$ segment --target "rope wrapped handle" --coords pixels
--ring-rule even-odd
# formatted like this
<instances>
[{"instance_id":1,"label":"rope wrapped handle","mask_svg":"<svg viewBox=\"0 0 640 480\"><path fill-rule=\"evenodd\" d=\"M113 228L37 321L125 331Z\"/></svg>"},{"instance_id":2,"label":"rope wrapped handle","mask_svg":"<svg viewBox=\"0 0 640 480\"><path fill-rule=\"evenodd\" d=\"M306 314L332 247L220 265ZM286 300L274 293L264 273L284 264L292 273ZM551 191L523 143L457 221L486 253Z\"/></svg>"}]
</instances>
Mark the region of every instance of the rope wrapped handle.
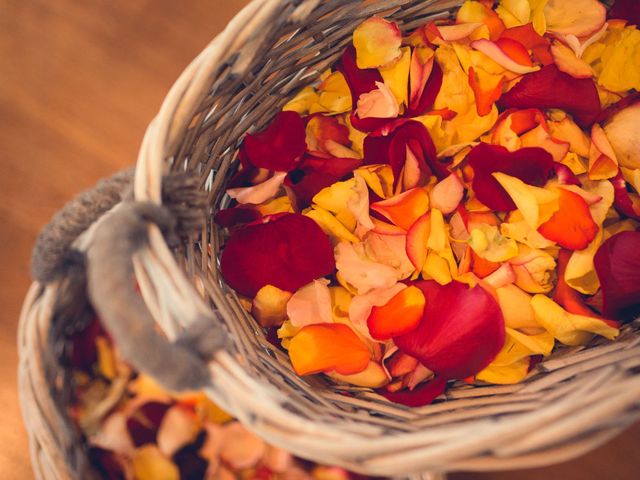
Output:
<instances>
[{"instance_id":1,"label":"rope wrapped handle","mask_svg":"<svg viewBox=\"0 0 640 480\"><path fill-rule=\"evenodd\" d=\"M169 240L175 240L178 234L192 231L200 225L206 211L206 194L197 191L197 179L183 173L172 173L163 179L163 197L167 206L148 202L135 202L130 197L131 171L126 171L101 182L92 190L83 193L69 203L43 230L34 247L32 269L35 279L44 284L65 275L78 275L77 270L64 268L70 264L84 263L86 267L86 282L73 282L85 290L89 300L126 361L138 370L147 373L166 388L176 391L201 389L211 383L207 363L217 351L224 348L227 343L226 332L214 314L198 317L173 343L159 332L154 320L137 290L132 257L137 251L148 244L148 223L156 224ZM85 254L73 249L72 245L78 236L100 217L120 202L120 204L96 224L92 241ZM86 255L85 262L78 262L78 256Z\"/></svg>"}]
</instances>

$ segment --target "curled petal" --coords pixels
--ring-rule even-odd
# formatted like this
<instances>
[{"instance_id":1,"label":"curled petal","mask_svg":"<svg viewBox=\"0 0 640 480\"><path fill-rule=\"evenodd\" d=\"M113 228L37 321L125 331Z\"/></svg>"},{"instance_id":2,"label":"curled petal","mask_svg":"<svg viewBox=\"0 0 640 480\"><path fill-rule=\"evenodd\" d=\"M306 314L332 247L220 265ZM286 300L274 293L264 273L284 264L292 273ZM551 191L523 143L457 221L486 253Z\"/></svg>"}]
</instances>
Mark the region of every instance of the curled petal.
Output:
<instances>
[{"instance_id":1,"label":"curled petal","mask_svg":"<svg viewBox=\"0 0 640 480\"><path fill-rule=\"evenodd\" d=\"M415 48L411 58L409 92L409 104L407 110L407 115L414 117L424 114L432 108L443 82L443 73L441 68L438 63L434 61L433 51ZM430 52L430 55L424 55L425 51Z\"/></svg>"},{"instance_id":2,"label":"curled petal","mask_svg":"<svg viewBox=\"0 0 640 480\"><path fill-rule=\"evenodd\" d=\"M422 320L418 327L410 333L393 338L400 350L416 358L437 375L449 379L462 379L476 374L484 368L492 361L503 346L505 335L504 320L498 304L491 295L479 286L472 288L458 282L452 282L444 286L432 281L415 282L415 286L421 289L426 299L426 304Z\"/></svg>"},{"instance_id":3,"label":"curled petal","mask_svg":"<svg viewBox=\"0 0 640 480\"><path fill-rule=\"evenodd\" d=\"M603 129L598 124L594 124L591 133L591 146L589 154L589 171L588 169L589 178L593 180L600 180L615 177L618 172L618 161L614 151Z\"/></svg>"},{"instance_id":4,"label":"curled petal","mask_svg":"<svg viewBox=\"0 0 640 480\"><path fill-rule=\"evenodd\" d=\"M271 178L257 185L249 187L227 189L227 194L241 204L250 204L257 205L275 197L275 196L284 182L287 172L276 172Z\"/></svg>"},{"instance_id":5,"label":"curled petal","mask_svg":"<svg viewBox=\"0 0 640 480\"><path fill-rule=\"evenodd\" d=\"M336 370L337 374L348 375L355 374L364 370L369 363L371 354L368 348L348 326L343 324L331 323L327 324L317 324L305 326L294 336L289 345L289 355L297 375L305 375Z\"/></svg>"},{"instance_id":6,"label":"curled petal","mask_svg":"<svg viewBox=\"0 0 640 480\"><path fill-rule=\"evenodd\" d=\"M516 209L516 205L509 195L492 175L495 172L501 172L519 179L528 184L538 186L545 184L553 168L553 159L549 153L539 148L525 148L512 152L501 146L482 143L473 148L467 157L470 165L474 171L474 176L472 184L472 188L478 199L492 210L509 211Z\"/></svg>"},{"instance_id":7,"label":"curled petal","mask_svg":"<svg viewBox=\"0 0 640 480\"><path fill-rule=\"evenodd\" d=\"M563 344L573 346L586 344L592 337L594 333L605 337L611 340L617 337L619 330L610 326L604 321L592 317L573 314L569 313L548 297L544 295L538 294L532 298L531 303L537 321L550 333Z\"/></svg>"},{"instance_id":8,"label":"curled petal","mask_svg":"<svg viewBox=\"0 0 640 480\"><path fill-rule=\"evenodd\" d=\"M562 109L572 114L577 123L583 127L591 124L600 111L600 102L595 84L592 79L577 79L561 71L554 65L549 65L536 72L526 74L512 89L503 94L498 103L503 108L537 108L542 109L555 108Z\"/></svg>"},{"instance_id":9,"label":"curled petal","mask_svg":"<svg viewBox=\"0 0 640 480\"><path fill-rule=\"evenodd\" d=\"M361 244L354 245L347 242L340 242L335 249L335 258L338 271L338 278L344 286L349 286L360 294L365 293L377 288L387 288L393 286L399 280L399 276L396 270L391 266L376 262L366 256L364 250L364 246Z\"/></svg>"},{"instance_id":10,"label":"curled petal","mask_svg":"<svg viewBox=\"0 0 640 480\"><path fill-rule=\"evenodd\" d=\"M559 192L529 185L517 178L505 174L501 172L494 172L493 176L507 192L513 201L527 223L533 228L537 229L540 225L549 220L559 207Z\"/></svg>"},{"instance_id":11,"label":"curled petal","mask_svg":"<svg viewBox=\"0 0 640 480\"><path fill-rule=\"evenodd\" d=\"M330 378L347 383L351 385L370 388L380 388L388 384L391 379L386 370L381 364L374 361L370 361L366 368L362 371L358 373L348 375L344 375L334 372L327 372L327 374Z\"/></svg>"},{"instance_id":12,"label":"curled petal","mask_svg":"<svg viewBox=\"0 0 640 480\"><path fill-rule=\"evenodd\" d=\"M291 292L284 291L270 285L266 285L259 290L253 300L251 313L263 327L268 327L279 326L287 317L287 303L292 296Z\"/></svg>"},{"instance_id":13,"label":"curled petal","mask_svg":"<svg viewBox=\"0 0 640 480\"><path fill-rule=\"evenodd\" d=\"M559 199L559 208L548 221L538 227L538 232L542 234L546 239L552 240L562 247L571 250L581 250L587 247L595 237L598 231L598 225L594 222L586 202L580 195L565 189L558 189Z\"/></svg>"},{"instance_id":14,"label":"curled petal","mask_svg":"<svg viewBox=\"0 0 640 480\"><path fill-rule=\"evenodd\" d=\"M594 258L595 267L602 289L604 308L603 314L609 318L625 320L635 317L638 313L638 306L640 302L640 232L621 232L606 240L599 248Z\"/></svg>"},{"instance_id":15,"label":"curled petal","mask_svg":"<svg viewBox=\"0 0 640 480\"><path fill-rule=\"evenodd\" d=\"M366 293L354 296L351 301L348 308L348 315L351 322L358 332L367 338L373 340L368 327L367 322L373 308L382 306L408 287L402 283L396 283L390 287L373 289Z\"/></svg>"},{"instance_id":16,"label":"curled petal","mask_svg":"<svg viewBox=\"0 0 640 480\"><path fill-rule=\"evenodd\" d=\"M498 15L489 7L480 1L466 0L458 11L456 18L456 23L474 23L479 22L485 24L489 31L491 40L497 40L506 27Z\"/></svg>"},{"instance_id":17,"label":"curled petal","mask_svg":"<svg viewBox=\"0 0 640 480\"><path fill-rule=\"evenodd\" d=\"M614 188L615 196L614 204L617 211L625 215L636 220L640 220L640 199L637 194L630 193L626 187L626 183L620 171L615 178L611 179L611 182Z\"/></svg>"},{"instance_id":18,"label":"curled petal","mask_svg":"<svg viewBox=\"0 0 640 480\"><path fill-rule=\"evenodd\" d=\"M319 114L315 114L306 119L306 142L308 151L316 153L329 154L335 144L346 146L350 145L349 135L349 131L347 127L339 122L335 116L330 117Z\"/></svg>"},{"instance_id":19,"label":"curled petal","mask_svg":"<svg viewBox=\"0 0 640 480\"><path fill-rule=\"evenodd\" d=\"M409 230L416 220L427 212L429 205L429 196L425 190L421 188L414 188L403 193L382 201L371 204L371 209L379 213L392 222L405 230Z\"/></svg>"},{"instance_id":20,"label":"curled petal","mask_svg":"<svg viewBox=\"0 0 640 480\"><path fill-rule=\"evenodd\" d=\"M376 118L397 118L400 112L398 103L393 93L385 83L381 82L376 82L376 89L361 95L357 102L357 108L355 113L359 119Z\"/></svg>"},{"instance_id":21,"label":"curled petal","mask_svg":"<svg viewBox=\"0 0 640 480\"><path fill-rule=\"evenodd\" d=\"M504 83L504 76L500 77L498 81L495 85L489 84L490 79L486 77L485 81L482 81L484 78L480 72L476 73L473 67L469 67L469 84L474 93L477 112L479 116L485 116L491 113L494 104L500 97L502 95Z\"/></svg>"},{"instance_id":22,"label":"curled petal","mask_svg":"<svg viewBox=\"0 0 640 480\"><path fill-rule=\"evenodd\" d=\"M293 169L296 163L306 150L305 133L304 123L298 113L291 111L285 111L277 114L266 129L256 134L248 134L241 148L242 153L248 162L253 166L279 172L287 172Z\"/></svg>"},{"instance_id":23,"label":"curled petal","mask_svg":"<svg viewBox=\"0 0 640 480\"><path fill-rule=\"evenodd\" d=\"M228 240L222 253L220 264L222 274L227 283L242 295L254 297L260 288L269 284L287 291L294 291L315 279L333 273L335 266L332 247L328 238L312 219L296 214L283 214L276 217L265 217L264 223L249 225L234 232Z\"/></svg>"},{"instance_id":24,"label":"curled petal","mask_svg":"<svg viewBox=\"0 0 640 480\"><path fill-rule=\"evenodd\" d=\"M485 39L479 39L471 42L471 47L481 52L506 69L517 74L525 74L538 71L540 67L528 65L524 65L513 59L496 43ZM503 42L503 46L508 43Z\"/></svg>"},{"instance_id":25,"label":"curled petal","mask_svg":"<svg viewBox=\"0 0 640 480\"><path fill-rule=\"evenodd\" d=\"M359 97L364 93L368 93L376 88L376 82L383 82L383 78L377 69L363 69L359 68L356 62L356 49L350 45L345 50L342 55L341 62L338 68L343 75L351 92L352 102L352 107L355 111Z\"/></svg>"},{"instance_id":26,"label":"curled petal","mask_svg":"<svg viewBox=\"0 0 640 480\"><path fill-rule=\"evenodd\" d=\"M496 289L497 298L505 320L505 326L512 329L535 328L541 328L535 319L534 313L530 303L531 296L515 285L509 284Z\"/></svg>"},{"instance_id":27,"label":"curled petal","mask_svg":"<svg viewBox=\"0 0 640 480\"><path fill-rule=\"evenodd\" d=\"M445 216L455 211L462 200L464 193L464 185L457 174L453 173L443 180L436 184L430 193L430 204L432 208L436 208L441 211Z\"/></svg>"},{"instance_id":28,"label":"curled petal","mask_svg":"<svg viewBox=\"0 0 640 480\"><path fill-rule=\"evenodd\" d=\"M594 76L595 72L589 64L583 60L577 57L575 53L570 48L559 42L554 42L551 48L551 53L554 59L554 61L559 70L570 75L575 78L590 78Z\"/></svg>"},{"instance_id":29,"label":"curled petal","mask_svg":"<svg viewBox=\"0 0 640 480\"><path fill-rule=\"evenodd\" d=\"M426 212L426 214L418 218L411 227L407 233L406 242L406 251L408 257L416 269L421 271L427 259L428 249L427 243L428 244L431 228L431 221L430 214Z\"/></svg>"},{"instance_id":30,"label":"curled petal","mask_svg":"<svg viewBox=\"0 0 640 480\"><path fill-rule=\"evenodd\" d=\"M617 104L622 104L627 99L634 98L630 105L619 105L614 108L621 108L611 115L609 120L604 127L606 136L620 165L627 168L637 169L640 168L640 91L622 100ZM602 146L606 149L606 144Z\"/></svg>"},{"instance_id":31,"label":"curled petal","mask_svg":"<svg viewBox=\"0 0 640 480\"><path fill-rule=\"evenodd\" d=\"M515 40L522 44L527 50L531 50L535 60L543 65L548 65L553 63L553 58L550 53L550 41L536 32L532 23L526 23L525 25L515 26L507 29L503 31L500 38L507 38Z\"/></svg>"}]
</instances>

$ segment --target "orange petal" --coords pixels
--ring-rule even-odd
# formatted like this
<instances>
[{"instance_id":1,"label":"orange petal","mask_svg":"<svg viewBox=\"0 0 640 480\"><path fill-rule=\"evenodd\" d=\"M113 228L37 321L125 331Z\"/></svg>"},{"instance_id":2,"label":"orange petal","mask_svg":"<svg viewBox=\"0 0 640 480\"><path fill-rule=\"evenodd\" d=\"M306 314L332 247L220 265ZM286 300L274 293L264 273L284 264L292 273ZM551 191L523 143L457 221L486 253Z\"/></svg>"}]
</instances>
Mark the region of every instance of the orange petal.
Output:
<instances>
[{"instance_id":1,"label":"orange petal","mask_svg":"<svg viewBox=\"0 0 640 480\"><path fill-rule=\"evenodd\" d=\"M408 233L401 228L394 225L377 219L372 216L371 220L374 226L372 232L382 235L405 235Z\"/></svg>"},{"instance_id":2,"label":"orange petal","mask_svg":"<svg viewBox=\"0 0 640 480\"><path fill-rule=\"evenodd\" d=\"M294 369L298 375L305 375L335 370L338 374L349 375L363 371L369 363L370 357L370 352L368 348L348 326L343 324L317 324L305 326L292 338L289 347L289 355Z\"/></svg>"},{"instance_id":3,"label":"orange petal","mask_svg":"<svg viewBox=\"0 0 640 480\"><path fill-rule=\"evenodd\" d=\"M504 82L504 77L503 75L495 86L487 85L486 82L481 82L480 76L475 71L473 67L469 67L469 85L473 91L476 103L476 109L479 116L485 116L491 113L493 106L502 94Z\"/></svg>"},{"instance_id":4,"label":"orange petal","mask_svg":"<svg viewBox=\"0 0 640 480\"><path fill-rule=\"evenodd\" d=\"M344 375L333 372L326 373L327 375L335 380L341 381L356 386L372 388L380 388L388 384L391 379L383 366L375 361L370 361L366 368L362 371L356 374Z\"/></svg>"},{"instance_id":5,"label":"orange petal","mask_svg":"<svg viewBox=\"0 0 640 480\"><path fill-rule=\"evenodd\" d=\"M471 271L476 274L480 278L484 278L496 271L500 267L500 263L492 262L481 257L472 250L474 249L470 249L471 259Z\"/></svg>"},{"instance_id":6,"label":"orange petal","mask_svg":"<svg viewBox=\"0 0 640 480\"><path fill-rule=\"evenodd\" d=\"M505 29L505 26L501 19L493 10L482 3L477 1L466 1L458 11L456 19L456 23L474 23L479 22L485 24L489 30L491 40L497 40Z\"/></svg>"},{"instance_id":7,"label":"orange petal","mask_svg":"<svg viewBox=\"0 0 640 480\"><path fill-rule=\"evenodd\" d=\"M430 235L431 227L431 223L430 214L428 213L419 218L412 226L407 233L406 246L407 255L410 260L417 270L421 270L427 258L427 243Z\"/></svg>"},{"instance_id":8,"label":"orange petal","mask_svg":"<svg viewBox=\"0 0 640 480\"><path fill-rule=\"evenodd\" d=\"M421 290L414 286L410 286L394 296L391 300L381 307L373 307L367 322L370 334L375 340L386 340L409 332L416 328L423 316L425 304L425 297Z\"/></svg>"},{"instance_id":9,"label":"orange petal","mask_svg":"<svg viewBox=\"0 0 640 480\"><path fill-rule=\"evenodd\" d=\"M548 239L556 242L563 247L572 250L581 250L587 247L595 237L598 231L598 226L593 220L586 202L580 195L565 189L558 189L559 197L559 208L548 221L544 223L538 228L538 232Z\"/></svg>"},{"instance_id":10,"label":"orange petal","mask_svg":"<svg viewBox=\"0 0 640 480\"><path fill-rule=\"evenodd\" d=\"M422 188L413 188L403 193L382 201L371 204L371 209L379 213L394 223L395 225L408 231L417 219L426 213L429 207L429 197L426 191Z\"/></svg>"},{"instance_id":11,"label":"orange petal","mask_svg":"<svg viewBox=\"0 0 640 480\"><path fill-rule=\"evenodd\" d=\"M506 37L497 39L496 43L504 53L517 63L526 66L533 66L533 63L526 48L519 41Z\"/></svg>"},{"instance_id":12,"label":"orange petal","mask_svg":"<svg viewBox=\"0 0 640 480\"><path fill-rule=\"evenodd\" d=\"M396 24L379 17L371 17L357 27L353 34L353 43L356 50L356 58L358 68L363 69L380 67L388 64L397 59L401 56L401 32Z\"/></svg>"}]
</instances>

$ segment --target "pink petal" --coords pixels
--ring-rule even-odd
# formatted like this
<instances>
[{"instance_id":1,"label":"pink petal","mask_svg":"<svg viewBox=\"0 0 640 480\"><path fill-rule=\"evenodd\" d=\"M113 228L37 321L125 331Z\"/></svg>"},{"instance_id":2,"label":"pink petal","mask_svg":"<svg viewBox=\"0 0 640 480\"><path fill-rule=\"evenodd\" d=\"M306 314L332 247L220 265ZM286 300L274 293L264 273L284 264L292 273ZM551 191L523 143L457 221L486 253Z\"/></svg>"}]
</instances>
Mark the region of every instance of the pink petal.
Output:
<instances>
[{"instance_id":1,"label":"pink petal","mask_svg":"<svg viewBox=\"0 0 640 480\"><path fill-rule=\"evenodd\" d=\"M548 65L538 71L524 75L520 81L510 90L502 95L498 103L501 108L537 108L544 109L555 108L562 109L573 115L575 120L580 126L585 127L591 124L600 111L600 102L595 84L592 79L576 79L567 74L562 72L554 65Z\"/></svg>"},{"instance_id":2,"label":"pink petal","mask_svg":"<svg viewBox=\"0 0 640 480\"><path fill-rule=\"evenodd\" d=\"M443 80L443 73L438 63L434 61L435 57L431 57L426 64L420 64L417 53L412 54L410 76L411 93L409 105L406 112L406 116L413 117L423 115L431 109L441 88Z\"/></svg>"},{"instance_id":3,"label":"pink petal","mask_svg":"<svg viewBox=\"0 0 640 480\"><path fill-rule=\"evenodd\" d=\"M436 184L430 193L431 207L436 208L446 215L456 210L464 195L464 184L457 175L457 174L453 173L443 180Z\"/></svg>"},{"instance_id":4,"label":"pink petal","mask_svg":"<svg viewBox=\"0 0 640 480\"><path fill-rule=\"evenodd\" d=\"M595 269L601 284L604 308L602 313L605 317L623 320L633 320L640 312L640 232L621 232L606 240L599 248L594 258Z\"/></svg>"},{"instance_id":5,"label":"pink petal","mask_svg":"<svg viewBox=\"0 0 640 480\"><path fill-rule=\"evenodd\" d=\"M296 169L289 172L284 182L285 186L289 188L295 195L296 205L299 210L307 207L311 202L313 197L324 188L350 175L352 171L360 166L362 161L358 159L348 158L328 158L304 157Z\"/></svg>"},{"instance_id":6,"label":"pink petal","mask_svg":"<svg viewBox=\"0 0 640 480\"><path fill-rule=\"evenodd\" d=\"M277 114L266 129L256 134L247 134L241 149L245 158L251 165L275 171L287 172L293 169L298 159L303 155L307 148L305 138L305 126L299 114L291 111L284 111Z\"/></svg>"},{"instance_id":7,"label":"pink petal","mask_svg":"<svg viewBox=\"0 0 640 480\"><path fill-rule=\"evenodd\" d=\"M272 198L276 195L284 181L285 180L286 172L276 172L272 177L259 184L253 186L227 189L226 193L240 204L247 204L258 205Z\"/></svg>"},{"instance_id":8,"label":"pink petal","mask_svg":"<svg viewBox=\"0 0 640 480\"><path fill-rule=\"evenodd\" d=\"M438 397L445 392L447 385L447 380L443 377L437 375L434 379L412 390L403 390L396 392L390 392L386 390L379 390L378 393L383 396L389 401L411 407L418 407L430 404Z\"/></svg>"},{"instance_id":9,"label":"pink petal","mask_svg":"<svg viewBox=\"0 0 640 480\"><path fill-rule=\"evenodd\" d=\"M540 186L545 184L553 170L553 159L549 153L539 147L523 148L511 153L503 146L481 143L471 150L467 157L469 164L473 169L474 173L472 188L478 199L485 205L494 210L503 211L511 211L516 209L515 203L492 175L495 172L501 172L518 178L529 185Z\"/></svg>"},{"instance_id":10,"label":"pink petal","mask_svg":"<svg viewBox=\"0 0 640 480\"><path fill-rule=\"evenodd\" d=\"M362 69L358 68L356 60L356 51L354 45L349 45L343 53L338 70L343 73L352 95L352 108L354 111L357 107L357 102L361 95L376 89L376 82L383 82L383 78L377 69Z\"/></svg>"},{"instance_id":11,"label":"pink petal","mask_svg":"<svg viewBox=\"0 0 640 480\"><path fill-rule=\"evenodd\" d=\"M415 357L438 376L447 379L462 379L476 374L488 365L496 356L504 344L505 332L504 320L499 306L493 297L479 286L473 288L455 281L443 286L433 281L423 281L413 283L424 292L426 300L425 313L419 326L410 333L394 338L395 343L401 351Z\"/></svg>"},{"instance_id":12,"label":"pink petal","mask_svg":"<svg viewBox=\"0 0 640 480\"><path fill-rule=\"evenodd\" d=\"M538 70L538 67L522 65L511 58L502 50L498 44L486 39L479 39L471 42L470 47L483 53L500 65L506 69L519 74L524 74L534 72Z\"/></svg>"},{"instance_id":13,"label":"pink petal","mask_svg":"<svg viewBox=\"0 0 640 480\"><path fill-rule=\"evenodd\" d=\"M234 232L227 241L221 256L220 267L225 281L240 294L253 298L261 287L269 284L284 290L293 292L315 279L333 273L335 266L332 246L328 237L312 219L298 214L284 214L277 216L264 217L263 223L248 225Z\"/></svg>"}]
</instances>

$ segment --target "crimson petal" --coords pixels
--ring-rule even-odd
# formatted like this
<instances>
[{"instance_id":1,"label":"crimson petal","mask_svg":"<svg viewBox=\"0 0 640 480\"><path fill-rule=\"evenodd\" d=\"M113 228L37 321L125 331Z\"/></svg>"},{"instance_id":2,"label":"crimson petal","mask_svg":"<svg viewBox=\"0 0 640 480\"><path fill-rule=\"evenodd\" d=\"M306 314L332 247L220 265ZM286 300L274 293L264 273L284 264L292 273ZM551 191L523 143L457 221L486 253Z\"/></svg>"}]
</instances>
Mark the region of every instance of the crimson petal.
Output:
<instances>
[{"instance_id":1,"label":"crimson petal","mask_svg":"<svg viewBox=\"0 0 640 480\"><path fill-rule=\"evenodd\" d=\"M554 170L554 162L552 156L542 148L536 147L529 147L520 149L514 152L509 152L505 147L481 143L468 154L467 159L474 172L472 188L479 200L490 209L501 211L511 211L516 209L516 205L506 191L493 176L493 172L501 172L517 178L530 185L541 186L545 184Z\"/></svg>"},{"instance_id":2,"label":"crimson petal","mask_svg":"<svg viewBox=\"0 0 640 480\"><path fill-rule=\"evenodd\" d=\"M274 171L287 172L293 169L297 161L306 151L305 130L304 122L298 113L291 111L284 111L277 114L265 130L255 134L247 134L241 149L241 161L246 162L256 167L268 169Z\"/></svg>"},{"instance_id":3,"label":"crimson petal","mask_svg":"<svg viewBox=\"0 0 640 480\"><path fill-rule=\"evenodd\" d=\"M582 185L580 181L576 175L572 172L570 168L563 164L558 162L554 162L553 169L560 184L565 185L575 185L580 186Z\"/></svg>"},{"instance_id":4,"label":"crimson petal","mask_svg":"<svg viewBox=\"0 0 640 480\"><path fill-rule=\"evenodd\" d=\"M364 142L364 161L365 165L374 164L390 164L394 175L394 189L399 179L405 164L408 147L417 159L419 169L424 180L434 173L439 181L450 174L447 165L438 159L434 144L425 126L419 122L412 120L400 119L386 127L367 136Z\"/></svg>"},{"instance_id":5,"label":"crimson petal","mask_svg":"<svg viewBox=\"0 0 640 480\"><path fill-rule=\"evenodd\" d=\"M605 317L626 321L634 319L640 312L640 232L633 232L628 231L618 233L605 241L598 250L594 258L595 269L600 281L603 298L603 313Z\"/></svg>"},{"instance_id":6,"label":"crimson petal","mask_svg":"<svg viewBox=\"0 0 640 480\"><path fill-rule=\"evenodd\" d=\"M614 188L614 208L627 217L640 221L640 202L634 202L634 200L626 187L626 183L620 171L618 171L617 175L610 180Z\"/></svg>"},{"instance_id":7,"label":"crimson petal","mask_svg":"<svg viewBox=\"0 0 640 480\"><path fill-rule=\"evenodd\" d=\"M261 287L269 284L286 291L293 292L315 279L333 273L335 269L335 263L332 246L328 237L312 219L299 214L283 214L264 217L263 222L248 225L234 232L227 241L220 260L220 268L225 281L240 294L253 298Z\"/></svg>"},{"instance_id":8,"label":"crimson petal","mask_svg":"<svg viewBox=\"0 0 640 480\"><path fill-rule=\"evenodd\" d=\"M156 442L157 432L164 417L170 406L170 404L152 401L146 403L141 406L131 415L127 419L126 423L127 429L135 446L139 447L143 445Z\"/></svg>"},{"instance_id":9,"label":"crimson petal","mask_svg":"<svg viewBox=\"0 0 640 480\"><path fill-rule=\"evenodd\" d=\"M447 384L447 380L443 377L437 376L428 382L418 386L412 390L408 390L404 389L393 393L383 389L378 390L378 393L390 401L396 403L411 407L418 407L430 404L446 390Z\"/></svg>"},{"instance_id":10,"label":"crimson petal","mask_svg":"<svg viewBox=\"0 0 640 480\"><path fill-rule=\"evenodd\" d=\"M527 74L510 90L501 96L498 105L502 108L538 108L542 109L555 108L562 109L572 114L576 122L583 127L589 126L600 112L600 102L595 84L592 79L577 79L561 71L554 65L547 65L538 71Z\"/></svg>"},{"instance_id":11,"label":"crimson petal","mask_svg":"<svg viewBox=\"0 0 640 480\"><path fill-rule=\"evenodd\" d=\"M358 68L356 60L356 51L354 45L349 45L343 53L338 69L344 76L351 93L352 99L352 110L356 110L359 97L364 93L377 89L376 82L383 82L383 78L377 69L362 69Z\"/></svg>"},{"instance_id":12,"label":"crimson petal","mask_svg":"<svg viewBox=\"0 0 640 480\"><path fill-rule=\"evenodd\" d=\"M438 63L434 61L432 71L420 96L417 101L411 102L406 111L405 115L411 117L419 116L424 114L432 108L436 98L440 91L443 80L443 73L441 68Z\"/></svg>"},{"instance_id":13,"label":"crimson petal","mask_svg":"<svg viewBox=\"0 0 640 480\"><path fill-rule=\"evenodd\" d=\"M327 158L305 157L298 167L287 175L284 184L295 194L296 206L299 211L305 208L311 203L313 197L324 188L327 187L349 175L355 169L361 165L362 160L351 158Z\"/></svg>"},{"instance_id":14,"label":"crimson petal","mask_svg":"<svg viewBox=\"0 0 640 480\"><path fill-rule=\"evenodd\" d=\"M637 0L616 0L616 1L609 11L608 18L613 19L621 19L626 20L631 24L640 25L640 2Z\"/></svg>"},{"instance_id":15,"label":"crimson petal","mask_svg":"<svg viewBox=\"0 0 640 480\"><path fill-rule=\"evenodd\" d=\"M215 214L214 219L216 224L224 228L232 228L241 225L253 222L261 218L261 213L257 210L253 208L242 206L236 206L236 207L220 210Z\"/></svg>"},{"instance_id":16,"label":"crimson petal","mask_svg":"<svg viewBox=\"0 0 640 480\"><path fill-rule=\"evenodd\" d=\"M503 346L505 338L505 328L504 319L499 306L493 297L479 286L471 288L467 285L455 281L443 286L433 281L423 281L413 283L424 292L426 300L425 311L421 322L417 328L410 333L394 338L394 342L402 352L417 358L428 368L443 379L463 379L475 375L491 363Z\"/></svg>"}]
</instances>

